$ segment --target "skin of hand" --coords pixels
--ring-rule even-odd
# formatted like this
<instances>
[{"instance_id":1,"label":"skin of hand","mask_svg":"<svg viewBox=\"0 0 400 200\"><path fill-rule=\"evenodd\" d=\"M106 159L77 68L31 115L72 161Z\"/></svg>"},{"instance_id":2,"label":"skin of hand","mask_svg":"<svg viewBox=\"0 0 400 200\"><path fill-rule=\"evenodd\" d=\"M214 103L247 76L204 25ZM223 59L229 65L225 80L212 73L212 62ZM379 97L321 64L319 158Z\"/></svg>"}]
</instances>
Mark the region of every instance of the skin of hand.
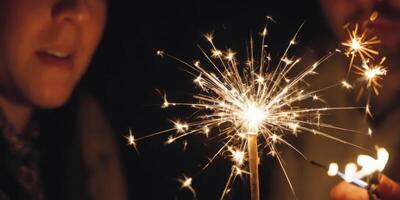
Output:
<instances>
[{"instance_id":1,"label":"skin of hand","mask_svg":"<svg viewBox=\"0 0 400 200\"><path fill-rule=\"evenodd\" d=\"M367 190L358 187L346 182L341 182L332 189L330 193L331 200L370 200ZM383 175L380 180L378 187L376 191L376 194L380 200L396 200L400 199L400 184Z\"/></svg>"}]
</instances>

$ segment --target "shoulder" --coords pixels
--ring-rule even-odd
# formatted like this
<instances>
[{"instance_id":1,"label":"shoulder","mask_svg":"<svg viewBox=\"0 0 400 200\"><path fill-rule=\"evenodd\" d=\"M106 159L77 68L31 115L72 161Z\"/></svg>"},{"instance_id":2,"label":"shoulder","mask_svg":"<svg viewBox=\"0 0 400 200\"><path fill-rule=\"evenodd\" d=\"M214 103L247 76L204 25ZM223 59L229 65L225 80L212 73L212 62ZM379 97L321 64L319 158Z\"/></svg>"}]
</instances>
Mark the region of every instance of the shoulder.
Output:
<instances>
[{"instance_id":1,"label":"shoulder","mask_svg":"<svg viewBox=\"0 0 400 200\"><path fill-rule=\"evenodd\" d=\"M77 137L80 138L80 147L82 152L83 164L88 174L86 181L86 187L90 196L94 199L124 199L126 192L124 186L124 181L120 159L115 135L107 118L100 104L92 95L82 94L77 98L77 114L76 129Z\"/></svg>"}]
</instances>

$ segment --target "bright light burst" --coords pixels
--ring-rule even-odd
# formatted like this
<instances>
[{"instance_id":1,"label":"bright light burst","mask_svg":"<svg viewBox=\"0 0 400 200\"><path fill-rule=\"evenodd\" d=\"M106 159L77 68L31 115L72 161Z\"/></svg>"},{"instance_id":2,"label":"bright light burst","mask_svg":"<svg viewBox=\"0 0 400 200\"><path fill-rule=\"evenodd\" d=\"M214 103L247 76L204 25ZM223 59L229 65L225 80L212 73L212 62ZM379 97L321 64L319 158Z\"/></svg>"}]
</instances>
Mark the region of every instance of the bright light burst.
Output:
<instances>
[{"instance_id":1,"label":"bright light burst","mask_svg":"<svg viewBox=\"0 0 400 200\"><path fill-rule=\"evenodd\" d=\"M170 144L184 137L194 134L203 134L208 135L215 132L215 137L209 137L221 141L219 149L201 169L205 170L217 156L226 156L232 159L232 170L222 194L221 199L231 190L231 186L236 177L252 173L247 170L253 159L258 167L259 155L256 149L260 149L260 154L269 155L276 157L292 190L293 188L284 167L282 158L276 147L280 144L286 145L301 155L305 160L309 159L284 139L289 136L296 136L300 133L308 133L325 137L342 143L357 146L325 133L324 130L331 129L348 132L357 132L325 123L320 119L324 113L334 110L340 110L361 109L357 107L327 107L325 103L317 94L322 91L338 86L352 87L346 82L339 82L317 90L310 90L306 78L317 76L316 70L318 66L332 55L332 52L306 67L300 67L301 58L289 54L292 46L297 44L297 38L298 32L294 35L280 59L274 63L267 52L266 37L268 32L266 25L261 34L260 52L255 52L253 40L250 39L247 58L242 65L237 58L237 53L230 49L222 50L216 47L213 34L204 35L211 48L209 52L198 46L205 59L190 63L161 51L156 51L160 57L170 57L182 63L191 69L190 73L194 78L193 83L198 86L199 92L193 96L197 102L189 103L169 102L164 94L164 102L161 108L167 108L173 106L187 106L194 111L188 122L172 121L175 127L136 139L137 141L157 135L175 131L176 133L168 137L166 144ZM370 44L374 44L376 39L364 41L366 36L362 34L360 40L362 48L356 52L368 55L376 53L366 47ZM179 179L183 188L188 188L195 194L191 186L192 178ZM247 147L250 141L255 141L255 158L251 156Z\"/></svg>"},{"instance_id":2,"label":"bright light burst","mask_svg":"<svg viewBox=\"0 0 400 200\"><path fill-rule=\"evenodd\" d=\"M346 80L342 82L343 87L347 89L352 89L353 85L348 82L351 70L354 65L355 69L355 73L360 77L356 80L361 80L366 83L366 86L361 86L359 90L358 94L356 98L357 101L361 98L365 90L367 90L367 100L365 109L367 114L372 117L369 106L372 90L375 95L379 95L379 89L383 86L379 83L387 73L387 69L383 64L386 59L384 56L379 63L375 65L375 58L380 54L377 49L377 45L381 43L377 36L369 36L369 30L367 29L360 31L359 26L355 25L353 30L349 29L349 23L344 27L346 27L348 34L348 40L341 44L345 47L344 54L350 58L347 76ZM367 20L372 21L377 20L379 13L375 10ZM355 59L357 55L360 59ZM357 85L357 83L353 84Z\"/></svg>"},{"instance_id":3,"label":"bright light burst","mask_svg":"<svg viewBox=\"0 0 400 200\"><path fill-rule=\"evenodd\" d=\"M349 72L351 71L351 67L352 67L355 56L359 55L361 59L362 60L371 59L375 58L373 57L380 54L379 53L378 51L374 49L374 45L379 44L380 40L375 36L369 37L368 32L366 30L360 33L359 34L359 29L358 25L355 25L355 28L352 30L347 29L349 39L341 44L348 49L345 50L345 54L349 57L350 57Z\"/></svg>"},{"instance_id":4,"label":"bright light burst","mask_svg":"<svg viewBox=\"0 0 400 200\"><path fill-rule=\"evenodd\" d=\"M372 89L377 96L379 93L378 88L382 87L379 81L383 79L383 75L384 77L387 73L387 70L383 64L386 58L384 56L379 63L375 65L367 60L363 62L362 66L361 67L355 66L356 70L356 74L360 75L367 83L367 88L372 88Z\"/></svg>"}]
</instances>

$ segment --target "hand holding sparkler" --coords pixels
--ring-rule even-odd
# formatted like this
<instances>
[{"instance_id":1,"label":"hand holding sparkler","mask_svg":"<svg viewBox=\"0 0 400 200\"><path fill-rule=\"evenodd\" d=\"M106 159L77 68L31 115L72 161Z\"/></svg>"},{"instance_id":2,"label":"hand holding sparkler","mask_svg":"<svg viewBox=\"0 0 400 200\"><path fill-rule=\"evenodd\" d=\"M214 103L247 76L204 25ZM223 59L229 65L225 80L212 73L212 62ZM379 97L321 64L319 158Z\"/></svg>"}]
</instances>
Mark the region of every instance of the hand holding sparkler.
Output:
<instances>
[{"instance_id":1,"label":"hand holding sparkler","mask_svg":"<svg viewBox=\"0 0 400 200\"><path fill-rule=\"evenodd\" d=\"M339 171L339 166L335 163L331 163L328 168L311 160L311 163L326 170L327 170L329 176L338 176L344 180L333 188L330 195L333 200L348 200L352 199L369 200L381 199L382 200L400 199L400 185L394 181L380 173L384 169L389 157L388 152L383 148L379 148L377 151L377 160L367 155L359 155L357 159L357 164L362 168L358 170L356 164L352 163L347 164L344 173Z\"/></svg>"},{"instance_id":2,"label":"hand holding sparkler","mask_svg":"<svg viewBox=\"0 0 400 200\"><path fill-rule=\"evenodd\" d=\"M330 195L332 200L348 200L352 199L365 200L369 200L370 198L368 194L367 190L361 188L347 182L343 181L334 187L331 191ZM382 200L393 200L400 199L400 184L383 175L379 179L375 193L378 198Z\"/></svg>"}]
</instances>

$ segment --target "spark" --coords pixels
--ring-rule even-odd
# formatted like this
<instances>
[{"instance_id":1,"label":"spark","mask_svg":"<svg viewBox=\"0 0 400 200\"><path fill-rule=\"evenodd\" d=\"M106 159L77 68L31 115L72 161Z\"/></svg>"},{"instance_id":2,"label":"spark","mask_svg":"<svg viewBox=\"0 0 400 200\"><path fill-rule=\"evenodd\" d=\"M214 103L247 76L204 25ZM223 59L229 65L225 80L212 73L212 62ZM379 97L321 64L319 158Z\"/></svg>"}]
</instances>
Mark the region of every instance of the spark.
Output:
<instances>
[{"instance_id":1,"label":"spark","mask_svg":"<svg viewBox=\"0 0 400 200\"><path fill-rule=\"evenodd\" d=\"M177 133L185 133L188 129L189 131L189 126L188 124L183 122L183 123L178 121L177 122L173 122L177 131Z\"/></svg>"},{"instance_id":2,"label":"spark","mask_svg":"<svg viewBox=\"0 0 400 200\"><path fill-rule=\"evenodd\" d=\"M195 110L187 122L173 121L174 127L150 135L154 136L175 131L175 134L168 137L166 144L170 144L189 135L196 134L205 134L209 140L215 139L219 141L219 148L202 169L204 170L219 156L230 157L233 162L232 171L221 197L223 199L236 177L249 169L247 174L253 174L259 163L260 155L271 155L277 159L292 190L293 188L284 166L282 157L277 149L277 144L285 144L307 160L306 156L285 140L286 136L295 136L299 133L316 135L349 145L363 148L330 135L325 130L331 130L362 133L322 122L321 116L330 111L337 110L347 111L345 110L364 109L360 107L327 107L317 93L339 86L340 82L317 90L311 90L307 81L311 77L319 75L315 72L320 65L334 53L329 54L310 64L300 65L302 59L291 55L290 49L297 44L297 32L291 40L281 57L274 63L266 49L265 38L268 34L266 27L262 30L260 52L255 52L252 38L249 42L249 52L243 64L239 61L239 54L229 49L225 51L219 50L214 43L214 37L211 33L204 35L210 46L210 51L206 51L200 45L199 48L204 57L202 61L188 62L164 52L159 56L165 56L176 60L189 68L189 72L194 78L193 82L197 86L201 86L199 92L193 95L195 102L176 102L172 103L164 100L169 105L183 106ZM180 181L183 188L188 188L194 193L191 183L192 179L186 178ZM208 138L209 134L213 133L215 129L215 136ZM257 152L260 147L260 154Z\"/></svg>"},{"instance_id":3,"label":"spark","mask_svg":"<svg viewBox=\"0 0 400 200\"><path fill-rule=\"evenodd\" d=\"M274 23L276 23L276 22L273 18L272 16L268 16L266 17L268 21L270 21Z\"/></svg>"},{"instance_id":4,"label":"spark","mask_svg":"<svg viewBox=\"0 0 400 200\"><path fill-rule=\"evenodd\" d=\"M267 29L268 28L264 28L261 34L262 36L266 36L268 32Z\"/></svg>"},{"instance_id":5,"label":"spark","mask_svg":"<svg viewBox=\"0 0 400 200\"><path fill-rule=\"evenodd\" d=\"M272 138L271 136L273 142L276 143L277 142L279 138L276 134L272 134Z\"/></svg>"},{"instance_id":6,"label":"spark","mask_svg":"<svg viewBox=\"0 0 400 200\"><path fill-rule=\"evenodd\" d=\"M379 12L375 11L373 11L369 19L371 22L375 21L378 17L379 16Z\"/></svg>"},{"instance_id":7,"label":"spark","mask_svg":"<svg viewBox=\"0 0 400 200\"><path fill-rule=\"evenodd\" d=\"M237 176L241 176L244 172L243 170L236 166L234 166L235 172Z\"/></svg>"},{"instance_id":8,"label":"spark","mask_svg":"<svg viewBox=\"0 0 400 200\"><path fill-rule=\"evenodd\" d=\"M287 65L289 65L293 63L293 61L288 58L283 58L282 61Z\"/></svg>"},{"instance_id":9,"label":"spark","mask_svg":"<svg viewBox=\"0 0 400 200\"><path fill-rule=\"evenodd\" d=\"M235 149L231 147L229 147L229 150L232 155L231 154L232 160L233 161L234 161L237 166L239 166L243 165L245 156L245 152L240 150Z\"/></svg>"},{"instance_id":10,"label":"spark","mask_svg":"<svg viewBox=\"0 0 400 200\"><path fill-rule=\"evenodd\" d=\"M372 113L370 107L370 106L368 103L365 107L365 111L366 115L370 116L372 119Z\"/></svg>"},{"instance_id":11,"label":"spark","mask_svg":"<svg viewBox=\"0 0 400 200\"><path fill-rule=\"evenodd\" d=\"M257 75L256 82L260 84L263 84L265 82L265 78L263 76Z\"/></svg>"},{"instance_id":12,"label":"spark","mask_svg":"<svg viewBox=\"0 0 400 200\"><path fill-rule=\"evenodd\" d=\"M183 143L183 151L186 151L188 144L189 143L185 140Z\"/></svg>"},{"instance_id":13,"label":"spark","mask_svg":"<svg viewBox=\"0 0 400 200\"><path fill-rule=\"evenodd\" d=\"M368 60L364 61L364 62L361 67L356 66L357 72L356 71L357 74L362 76L363 78L367 83L367 88L372 88L375 94L379 95L378 87L379 88L383 86L378 82L387 74L387 70L383 65L383 64L386 59L384 56L379 63L375 65L373 64Z\"/></svg>"},{"instance_id":14,"label":"spark","mask_svg":"<svg viewBox=\"0 0 400 200\"><path fill-rule=\"evenodd\" d=\"M195 199L197 199L195 190L194 189L192 186L192 181L194 180L190 177L188 177L184 175L183 178L177 180L181 183L181 189L187 188L185 189L187 189L191 192Z\"/></svg>"},{"instance_id":15,"label":"spark","mask_svg":"<svg viewBox=\"0 0 400 200\"><path fill-rule=\"evenodd\" d=\"M212 55L210 55L214 58L217 58L223 55L222 51L215 49L212 50Z\"/></svg>"},{"instance_id":16,"label":"spark","mask_svg":"<svg viewBox=\"0 0 400 200\"><path fill-rule=\"evenodd\" d=\"M299 124L297 123L289 123L288 126L289 124L289 128L291 128L294 135L295 134L297 133L297 128L298 130Z\"/></svg>"},{"instance_id":17,"label":"spark","mask_svg":"<svg viewBox=\"0 0 400 200\"><path fill-rule=\"evenodd\" d=\"M344 53L349 57L350 57L349 72L351 71L351 68L353 64L354 59L356 55L359 55L362 61L366 60L368 58L373 59L375 55L379 55L378 51L374 49L374 45L379 44L380 40L375 36L369 37L368 31L364 31L360 33L359 32L359 28L356 24L354 30L351 30L347 29L349 39L347 41L343 42L342 43L343 46L347 48Z\"/></svg>"},{"instance_id":18,"label":"spark","mask_svg":"<svg viewBox=\"0 0 400 200\"><path fill-rule=\"evenodd\" d=\"M158 56L163 57L164 55L164 51L160 50L159 50L156 52Z\"/></svg>"},{"instance_id":19,"label":"spark","mask_svg":"<svg viewBox=\"0 0 400 200\"><path fill-rule=\"evenodd\" d=\"M368 135L370 135L371 136L373 132L371 128L368 128Z\"/></svg>"},{"instance_id":20,"label":"spark","mask_svg":"<svg viewBox=\"0 0 400 200\"><path fill-rule=\"evenodd\" d=\"M207 138L210 132L210 128L209 128L206 126L203 127L203 132L206 136Z\"/></svg>"},{"instance_id":21,"label":"spark","mask_svg":"<svg viewBox=\"0 0 400 200\"><path fill-rule=\"evenodd\" d=\"M231 51L230 48L226 53L225 59L229 61L233 61L235 57L235 55L236 53Z\"/></svg>"},{"instance_id":22,"label":"spark","mask_svg":"<svg viewBox=\"0 0 400 200\"><path fill-rule=\"evenodd\" d=\"M169 136L165 143L168 144L172 144L175 140L175 138L171 136Z\"/></svg>"},{"instance_id":23,"label":"spark","mask_svg":"<svg viewBox=\"0 0 400 200\"><path fill-rule=\"evenodd\" d=\"M138 151L137 144L134 136L131 129L129 129L129 135L125 136L126 140L127 138L128 145L133 147L136 151L137 153Z\"/></svg>"},{"instance_id":24,"label":"spark","mask_svg":"<svg viewBox=\"0 0 400 200\"><path fill-rule=\"evenodd\" d=\"M352 89L354 87L346 81L342 81L341 83L344 88L348 89Z\"/></svg>"},{"instance_id":25,"label":"spark","mask_svg":"<svg viewBox=\"0 0 400 200\"><path fill-rule=\"evenodd\" d=\"M206 33L208 34L204 34L204 36L207 40L208 42L212 42L214 37L212 33Z\"/></svg>"},{"instance_id":26,"label":"spark","mask_svg":"<svg viewBox=\"0 0 400 200\"><path fill-rule=\"evenodd\" d=\"M164 101L161 107L163 108L167 108L171 105L170 104L167 99L166 94L164 94L164 98L163 96Z\"/></svg>"}]
</instances>

